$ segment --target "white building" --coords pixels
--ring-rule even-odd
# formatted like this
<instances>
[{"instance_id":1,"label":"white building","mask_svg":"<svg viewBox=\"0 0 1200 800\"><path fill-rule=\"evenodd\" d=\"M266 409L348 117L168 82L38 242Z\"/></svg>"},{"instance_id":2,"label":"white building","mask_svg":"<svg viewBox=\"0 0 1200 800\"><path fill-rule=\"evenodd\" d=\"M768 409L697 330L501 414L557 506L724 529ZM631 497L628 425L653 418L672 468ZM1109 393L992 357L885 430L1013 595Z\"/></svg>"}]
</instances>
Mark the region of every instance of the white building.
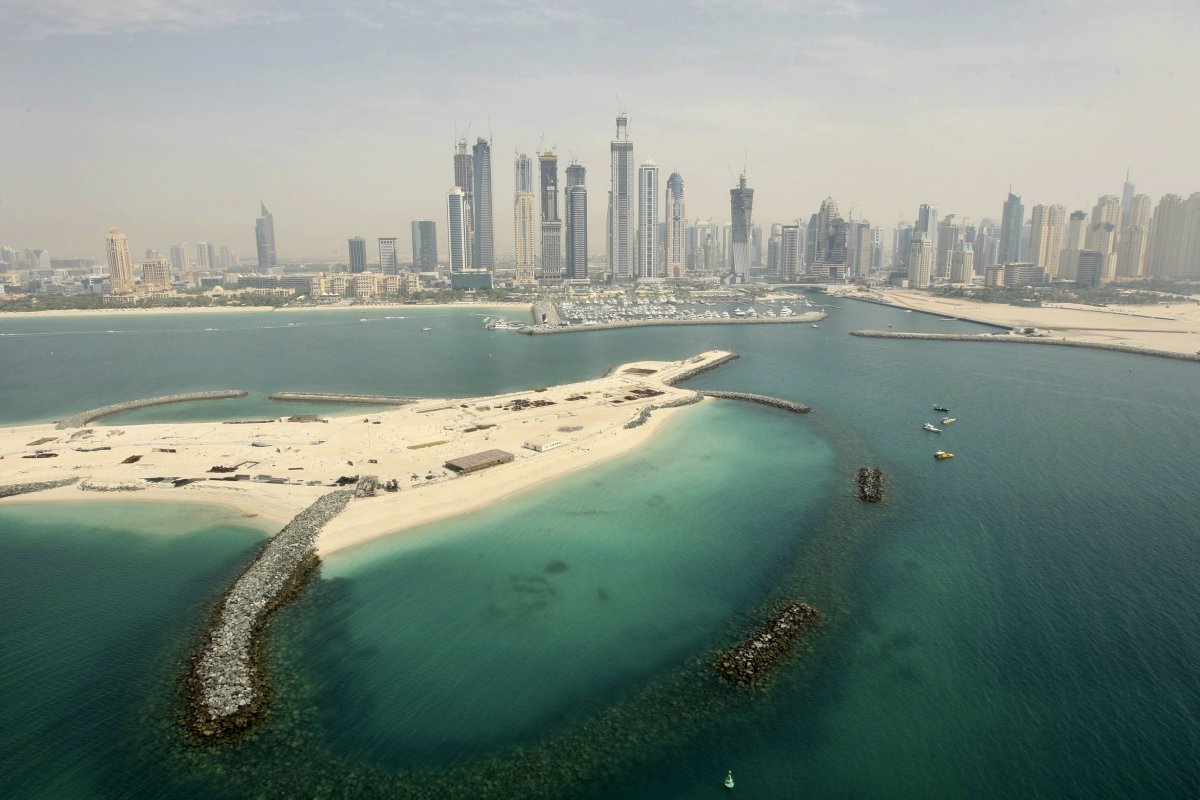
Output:
<instances>
[{"instance_id":1,"label":"white building","mask_svg":"<svg viewBox=\"0 0 1200 800\"><path fill-rule=\"evenodd\" d=\"M634 181L633 143L628 136L628 117L622 113L616 119L616 138L610 142L611 184L609 200L609 270L616 279L630 279L634 277L635 262L634 247L635 228L633 191Z\"/></svg>"},{"instance_id":2,"label":"white building","mask_svg":"<svg viewBox=\"0 0 1200 800\"><path fill-rule=\"evenodd\" d=\"M659 208L657 203L659 194L659 168L654 162L648 160L638 168L638 193L637 278L663 278L660 263L659 226Z\"/></svg>"}]
</instances>

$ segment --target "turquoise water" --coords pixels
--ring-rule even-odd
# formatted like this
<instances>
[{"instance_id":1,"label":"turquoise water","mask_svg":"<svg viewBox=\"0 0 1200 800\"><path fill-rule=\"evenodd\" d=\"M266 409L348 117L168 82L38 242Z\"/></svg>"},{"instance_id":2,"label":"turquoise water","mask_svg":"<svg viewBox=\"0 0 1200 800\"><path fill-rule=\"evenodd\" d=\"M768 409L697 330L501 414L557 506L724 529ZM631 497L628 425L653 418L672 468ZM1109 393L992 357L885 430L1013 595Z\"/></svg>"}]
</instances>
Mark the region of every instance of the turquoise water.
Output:
<instances>
[{"instance_id":1,"label":"turquoise water","mask_svg":"<svg viewBox=\"0 0 1200 800\"><path fill-rule=\"evenodd\" d=\"M477 513L330 558L314 591L278 619L272 642L280 695L270 725L254 740L217 753L187 749L171 733L172 683L190 632L259 536L216 510L161 511L149 527L174 529L166 539L137 532L146 506L0 506L0 782L18 797L411 796L720 797L725 769L734 769L740 797L1191 797L1200 794L1198 623L1200 375L1193 364L1085 350L855 339L844 334L857 327L950 331L974 326L847 301L816 329L806 326L646 329L541 337L482 331L470 310L420 309L431 321L358 322L361 312L176 315L148 318L0 319L0 337L0 386L4 422L36 420L135 396L226 386L254 392L248 400L161 408L162 418L263 414L265 393L282 389L464 395L587 378L630 358L676 358L716 345L744 355L692 384L771 393L815 406L806 418L727 401L683 412L644 450ZM779 595L801 596L827 612L823 633L763 692L730 691L706 679L705 662ZM853 468L870 462L887 470L889 500L876 508L852 499ZM919 430L938 401L960 420L939 436ZM58 357L97 366L76 376ZM931 459L937 447L958 453L950 463ZM120 326L140 333L93 335ZM320 318L324 327L285 325Z\"/></svg>"}]
</instances>

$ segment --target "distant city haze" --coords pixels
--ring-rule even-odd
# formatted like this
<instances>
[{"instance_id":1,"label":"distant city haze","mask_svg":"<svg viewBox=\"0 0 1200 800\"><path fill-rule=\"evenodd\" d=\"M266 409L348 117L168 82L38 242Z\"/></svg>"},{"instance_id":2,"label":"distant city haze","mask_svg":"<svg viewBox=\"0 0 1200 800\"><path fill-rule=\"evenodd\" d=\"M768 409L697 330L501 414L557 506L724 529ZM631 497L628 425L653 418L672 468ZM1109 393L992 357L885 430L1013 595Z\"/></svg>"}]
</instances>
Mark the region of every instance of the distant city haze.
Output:
<instances>
[{"instance_id":1,"label":"distant city haze","mask_svg":"<svg viewBox=\"0 0 1200 800\"><path fill-rule=\"evenodd\" d=\"M183 5L157 0L136 3L8 0L0 11L0 82L0 246L47 249L54 258L104 257L109 228L120 227L135 257L182 242L220 242L253 263L260 201L272 212L278 259L348 260L347 239L365 236L367 259L376 260L375 239L397 236L396 253L408 260L412 220L436 220L439 257L446 260L446 207L456 140L491 137L496 256L513 258L514 154L556 149L562 170L574 160L588 170L590 252L604 253L613 119L627 111L634 164L655 161L663 184L676 171L686 183L686 215L730 223L730 192L744 170L753 189L753 224L805 222L831 193L842 211L886 229L915 220L922 202L962 217L999 220L1010 187L1029 209L1039 204L1090 210L1100 195L1120 194L1127 167L1139 193L1188 195L1200 189L1198 3L1182 2L888 3L863 0L565 4L543 2L393 3L358 0L325 8L260 0Z\"/></svg>"}]
</instances>

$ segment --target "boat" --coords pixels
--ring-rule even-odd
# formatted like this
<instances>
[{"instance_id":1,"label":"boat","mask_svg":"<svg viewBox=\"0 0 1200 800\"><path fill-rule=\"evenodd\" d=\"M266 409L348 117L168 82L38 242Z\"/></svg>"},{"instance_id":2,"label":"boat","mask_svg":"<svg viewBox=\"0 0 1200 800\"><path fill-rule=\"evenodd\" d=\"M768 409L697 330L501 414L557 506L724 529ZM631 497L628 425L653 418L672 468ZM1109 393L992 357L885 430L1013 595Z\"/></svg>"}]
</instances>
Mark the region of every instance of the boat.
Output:
<instances>
[{"instance_id":1,"label":"boat","mask_svg":"<svg viewBox=\"0 0 1200 800\"><path fill-rule=\"evenodd\" d=\"M904 313L913 313L913 311L911 310L905 310Z\"/></svg>"},{"instance_id":2,"label":"boat","mask_svg":"<svg viewBox=\"0 0 1200 800\"><path fill-rule=\"evenodd\" d=\"M817 324L813 324L812 326L813 328L817 328L820 326Z\"/></svg>"},{"instance_id":3,"label":"boat","mask_svg":"<svg viewBox=\"0 0 1200 800\"><path fill-rule=\"evenodd\" d=\"M953 453L948 452L939 450L940 451L935 451L935 458L939 460L951 459L955 457Z\"/></svg>"},{"instance_id":4,"label":"boat","mask_svg":"<svg viewBox=\"0 0 1200 800\"><path fill-rule=\"evenodd\" d=\"M944 425L952 424L956 422L956 418L952 417L946 417L941 420L941 423Z\"/></svg>"},{"instance_id":5,"label":"boat","mask_svg":"<svg viewBox=\"0 0 1200 800\"><path fill-rule=\"evenodd\" d=\"M725 789L733 789L735 785L731 770L727 772L727 776L724 782Z\"/></svg>"},{"instance_id":6,"label":"boat","mask_svg":"<svg viewBox=\"0 0 1200 800\"><path fill-rule=\"evenodd\" d=\"M427 332L433 330L429 327L425 327L421 329L423 332Z\"/></svg>"},{"instance_id":7,"label":"boat","mask_svg":"<svg viewBox=\"0 0 1200 800\"><path fill-rule=\"evenodd\" d=\"M932 432L942 432L942 429L938 428L931 423L924 423L922 427L924 430Z\"/></svg>"},{"instance_id":8,"label":"boat","mask_svg":"<svg viewBox=\"0 0 1200 800\"><path fill-rule=\"evenodd\" d=\"M942 405L934 405L932 409L938 412L946 413L950 410L948 408Z\"/></svg>"}]
</instances>

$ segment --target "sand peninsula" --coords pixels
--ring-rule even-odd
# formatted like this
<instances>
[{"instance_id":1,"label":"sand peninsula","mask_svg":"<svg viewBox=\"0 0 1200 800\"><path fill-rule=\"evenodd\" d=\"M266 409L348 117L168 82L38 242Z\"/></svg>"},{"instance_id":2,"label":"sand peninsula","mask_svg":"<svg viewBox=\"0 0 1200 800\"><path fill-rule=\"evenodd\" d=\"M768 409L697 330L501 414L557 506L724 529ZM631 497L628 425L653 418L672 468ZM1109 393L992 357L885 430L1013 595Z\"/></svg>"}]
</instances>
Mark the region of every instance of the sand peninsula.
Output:
<instances>
[{"instance_id":1,"label":"sand peninsula","mask_svg":"<svg viewBox=\"0 0 1200 800\"><path fill-rule=\"evenodd\" d=\"M538 484L637 448L679 407L702 401L701 394L672 384L737 357L725 351L709 351L677 362L645 361L623 364L599 379L477 398L423 399L404 406L388 406L376 412L317 417L305 415L243 422L214 422L60 427L53 423L0 428L0 484L35 487L6 502L52 502L125 500L226 504L258 518L266 525L280 527L337 487L356 489L358 496L322 529L315 546L324 555L435 520L477 510ZM456 472L446 462L489 451L501 451L503 462L472 473Z\"/></svg>"}]
</instances>

